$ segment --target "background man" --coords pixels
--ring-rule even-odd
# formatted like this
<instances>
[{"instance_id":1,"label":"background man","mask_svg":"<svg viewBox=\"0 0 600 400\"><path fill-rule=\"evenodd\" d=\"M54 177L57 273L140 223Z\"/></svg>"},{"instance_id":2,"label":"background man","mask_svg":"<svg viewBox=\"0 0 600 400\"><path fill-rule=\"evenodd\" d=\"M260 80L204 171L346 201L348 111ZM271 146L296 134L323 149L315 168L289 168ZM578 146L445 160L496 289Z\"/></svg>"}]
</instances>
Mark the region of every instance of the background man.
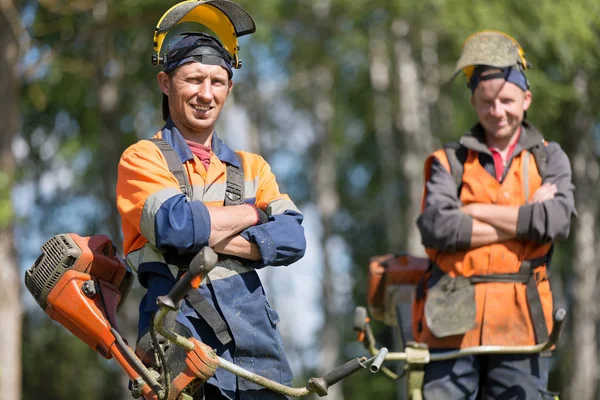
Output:
<instances>
[{"instance_id":1,"label":"background man","mask_svg":"<svg viewBox=\"0 0 600 400\"><path fill-rule=\"evenodd\" d=\"M544 142L542 135L524 118L533 100L524 72L529 67L522 49L514 39L500 32L484 31L473 35L465 42L455 73L464 72L472 94L471 101L479 122L459 141L433 153L425 163L426 179L422 212L418 222L424 244L433 265L416 303L415 338L435 349L461 348L482 345L531 345L547 340L552 321L552 301L547 272L553 241L568 236L571 217L575 212L569 160L558 144ZM493 355L464 357L456 360L431 363L426 366L424 394L427 399L474 399L479 395L489 399L504 398L534 399L547 397L548 358L537 355Z\"/></svg>"}]
</instances>

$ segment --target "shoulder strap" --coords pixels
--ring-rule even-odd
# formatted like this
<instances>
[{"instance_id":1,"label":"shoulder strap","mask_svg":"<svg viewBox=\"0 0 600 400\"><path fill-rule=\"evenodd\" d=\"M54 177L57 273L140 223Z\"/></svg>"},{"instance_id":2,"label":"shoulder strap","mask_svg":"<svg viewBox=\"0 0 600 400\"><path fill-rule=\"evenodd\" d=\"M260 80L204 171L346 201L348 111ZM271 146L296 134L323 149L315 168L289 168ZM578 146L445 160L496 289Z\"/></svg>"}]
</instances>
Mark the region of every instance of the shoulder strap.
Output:
<instances>
[{"instance_id":1,"label":"shoulder strap","mask_svg":"<svg viewBox=\"0 0 600 400\"><path fill-rule=\"evenodd\" d=\"M542 179L542 182L546 179L546 169L548 158L548 154L545 143L541 143L533 147L530 151L534 158L539 173Z\"/></svg>"},{"instance_id":2,"label":"shoulder strap","mask_svg":"<svg viewBox=\"0 0 600 400\"><path fill-rule=\"evenodd\" d=\"M225 206L239 205L243 203L245 198L245 183L243 163L241 157L238 153L235 153L236 158L240 166L239 168L231 164L227 164L226 171L226 190L224 202Z\"/></svg>"},{"instance_id":3,"label":"shoulder strap","mask_svg":"<svg viewBox=\"0 0 600 400\"><path fill-rule=\"evenodd\" d=\"M175 176L179 183L181 192L191 199L193 196L193 190L188 178L187 174L184 169L180 159L175 151L164 139L158 138L153 138L149 140L152 142L160 149L166 160L168 165L169 171Z\"/></svg>"},{"instance_id":4,"label":"shoulder strap","mask_svg":"<svg viewBox=\"0 0 600 400\"><path fill-rule=\"evenodd\" d=\"M445 145L444 149L450 168L450 172L456 184L459 196L462 188L462 178L464 170L464 164L466 161L468 150L467 148L458 142L450 142Z\"/></svg>"}]
</instances>

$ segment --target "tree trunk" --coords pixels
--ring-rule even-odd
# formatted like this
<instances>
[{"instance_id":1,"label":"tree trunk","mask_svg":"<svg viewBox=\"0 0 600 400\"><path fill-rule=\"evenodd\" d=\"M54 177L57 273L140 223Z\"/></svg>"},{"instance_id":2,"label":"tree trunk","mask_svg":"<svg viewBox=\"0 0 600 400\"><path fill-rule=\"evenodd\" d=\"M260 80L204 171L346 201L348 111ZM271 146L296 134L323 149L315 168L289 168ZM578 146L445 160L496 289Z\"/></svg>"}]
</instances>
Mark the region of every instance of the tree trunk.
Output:
<instances>
[{"instance_id":1,"label":"tree trunk","mask_svg":"<svg viewBox=\"0 0 600 400\"><path fill-rule=\"evenodd\" d=\"M314 114L316 118L315 128L316 138L316 158L314 168L314 193L322 229L321 242L323 246L322 253L323 257L322 262L323 267L322 284L322 299L324 322L321 337L322 348L321 352L322 358L318 373L321 375L331 370L337 365L340 358L339 331L339 320L335 305L335 288L331 260L328 250L333 234L333 219L339 208L339 196L336 189L337 175L335 157L335 151L331 138L334 115L334 109L332 97L333 75L329 67L321 65L314 68L315 84L316 89L315 99L319 99L315 105ZM328 400L342 400L343 396L340 384L329 388Z\"/></svg>"},{"instance_id":2,"label":"tree trunk","mask_svg":"<svg viewBox=\"0 0 600 400\"><path fill-rule=\"evenodd\" d=\"M380 167L382 176L382 196L383 214L385 219L386 239L386 251L392 253L401 251L402 249L404 227L402 221L401 206L399 202L400 195L399 190L401 178L397 158L398 150L394 140L394 133L390 87L390 70L391 62L388 52L385 32L379 25L372 28L369 35L370 71L370 79L374 94L374 127L379 156Z\"/></svg>"},{"instance_id":3,"label":"tree trunk","mask_svg":"<svg viewBox=\"0 0 600 400\"><path fill-rule=\"evenodd\" d=\"M598 365L596 335L597 312L596 289L598 273L597 265L599 240L597 235L598 207L598 181L600 170L594 146L590 144L592 121L587 99L588 79L581 73L575 80L575 86L581 100L582 107L575 117L573 137L576 141L574 151L571 155L574 182L577 189L575 200L578 213L574 231L575 237L572 290L573 296L571 320L573 328L570 345L572 357L569 383L567 389L568 399L591 400L595 398L598 376Z\"/></svg>"},{"instance_id":4,"label":"tree trunk","mask_svg":"<svg viewBox=\"0 0 600 400\"><path fill-rule=\"evenodd\" d=\"M416 222L421 210L421 199L423 191L423 164L429 152L433 150L433 139L431 130L429 109L437 99L437 88L439 72L437 61L437 40L434 32L421 30L422 54L420 62L415 56L409 35L412 29L413 36L419 32L406 21L395 20L392 26L395 42L394 46L399 87L398 92L400 109L397 115L396 126L402 132L403 145L400 151L400 166L404 175L404 184L407 189L408 198L404 207L404 224L400 225L408 233L404 240L406 251L413 255L425 255ZM397 385L397 400L406 399L406 380L401 378ZM399 329L394 329L395 351L404 351ZM400 305L402 315L409 316L410 312L410 305ZM403 365L399 364L397 373L401 374ZM403 321L402 326L406 327L411 322ZM419 71L424 71L422 78Z\"/></svg>"},{"instance_id":5,"label":"tree trunk","mask_svg":"<svg viewBox=\"0 0 600 400\"><path fill-rule=\"evenodd\" d=\"M413 53L413 49L409 37L411 28L407 21L397 20L393 24L393 30L395 37L395 44L396 62L399 84L398 88L400 108L396 123L402 134L404 144L400 157L401 166L404 173L405 183L409 197L405 215L405 228L408 235L406 239L406 250L413 255L420 255L424 254L421 238L415 222L420 213L421 199L423 188L423 164L429 152L433 150L433 142L429 119L429 109L431 102L419 75L420 66ZM429 53L436 54L434 36L432 32L423 35L424 49L428 49Z\"/></svg>"},{"instance_id":6,"label":"tree trunk","mask_svg":"<svg viewBox=\"0 0 600 400\"><path fill-rule=\"evenodd\" d=\"M121 153L121 140L122 134L119 124L119 89L124 73L125 66L123 61L117 53L114 44L116 39L111 29L106 28L110 10L108 0L99 0L94 3L92 12L94 24L98 27L91 43L93 50L94 64L96 68L94 85L97 89L99 118L98 133L98 151L103 155L97 158L101 160L101 193L99 197L109 211L103 229L107 229L109 236L118 250L122 254L121 218L116 205L116 185L118 165ZM118 321L119 329L124 338L134 347L137 330L138 308L140 292L137 281L127 300L120 309ZM127 374L123 373L120 376L121 399L125 400L131 399L131 395L127 389L129 381ZM107 63L114 63L115 69L111 71L107 71Z\"/></svg>"},{"instance_id":7,"label":"tree trunk","mask_svg":"<svg viewBox=\"0 0 600 400\"><path fill-rule=\"evenodd\" d=\"M2 122L0 130L0 259L2 263L0 270L0 320L2 324L2 340L0 340L0 394L4 400L17 400L21 398L21 348L22 311L20 296L20 275L14 246L13 219L11 196L15 175L15 159L10 148L18 125L18 79L16 67L19 51L18 39L11 27L20 26L21 21L17 19L16 11L11 1L3 0L0 4L0 38L2 53L0 60L0 117Z\"/></svg>"}]
</instances>

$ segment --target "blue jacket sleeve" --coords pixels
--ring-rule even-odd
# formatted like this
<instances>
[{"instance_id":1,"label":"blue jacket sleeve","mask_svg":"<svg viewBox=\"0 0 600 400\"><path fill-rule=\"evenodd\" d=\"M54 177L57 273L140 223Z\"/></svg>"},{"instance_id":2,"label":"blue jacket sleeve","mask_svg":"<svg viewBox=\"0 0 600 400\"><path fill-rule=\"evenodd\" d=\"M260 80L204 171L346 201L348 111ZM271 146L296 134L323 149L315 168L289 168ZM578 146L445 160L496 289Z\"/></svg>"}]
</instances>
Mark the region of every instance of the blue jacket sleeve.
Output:
<instances>
[{"instance_id":1,"label":"blue jacket sleeve","mask_svg":"<svg viewBox=\"0 0 600 400\"><path fill-rule=\"evenodd\" d=\"M210 216L206 207L201 201L190 201L182 194L171 197L165 201L156 212L154 221L155 225L155 229L156 247L161 250L174 250L179 254L186 254L195 253L199 251L208 244L208 240L211 232L210 225Z\"/></svg>"},{"instance_id":2,"label":"blue jacket sleeve","mask_svg":"<svg viewBox=\"0 0 600 400\"><path fill-rule=\"evenodd\" d=\"M262 256L262 262L255 263L254 268L260 268L271 265L274 266L289 265L303 257L306 249L306 242L304 232L302 225L303 218L302 214L292 210L288 210L283 213L270 216L268 223L250 227L240 233L242 237L258 246Z\"/></svg>"}]
</instances>

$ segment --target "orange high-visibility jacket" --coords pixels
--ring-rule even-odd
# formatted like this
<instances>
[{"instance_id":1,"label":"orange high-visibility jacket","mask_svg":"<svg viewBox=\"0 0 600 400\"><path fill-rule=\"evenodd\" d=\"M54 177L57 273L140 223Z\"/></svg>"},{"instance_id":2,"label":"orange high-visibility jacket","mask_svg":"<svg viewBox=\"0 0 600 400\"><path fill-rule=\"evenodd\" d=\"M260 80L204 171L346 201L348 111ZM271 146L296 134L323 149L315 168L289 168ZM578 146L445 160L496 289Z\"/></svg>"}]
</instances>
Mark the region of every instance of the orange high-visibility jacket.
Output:
<instances>
[{"instance_id":1,"label":"orange high-visibility jacket","mask_svg":"<svg viewBox=\"0 0 600 400\"><path fill-rule=\"evenodd\" d=\"M543 140L533 126L524 122L519 140L512 157L507 162L502 182L496 180L492 155L485 144L482 127L477 125L459 141L468 149L459 198L456 183L450 173L450 166L444 150L439 150L430 155L425 164L425 184L421 216L418 223L429 258L441 271L453 277L478 275L518 273L523 261L543 258L550 251L553 240L568 236L571 216L575 213L569 161L566 155L555 142L546 146L548 156L544 183L555 183L558 188L555 198L541 203L528 204L528 200L543 183L534 159L528 151ZM420 298L414 304L413 329L415 338L433 348L461 348L482 345L534 345L535 338L525 290L526 285L518 282L511 283L489 282L475 284L476 326L465 334L439 338L434 336L425 322L423 304L427 297L427 282L424 282ZM472 218L462 213L460 207L472 203L520 206L515 240L470 249ZM545 264L535 269L535 277L547 329L552 327L552 298ZM528 185L524 183L524 174L528 174ZM528 193L523 192L528 186Z\"/></svg>"}]
</instances>

